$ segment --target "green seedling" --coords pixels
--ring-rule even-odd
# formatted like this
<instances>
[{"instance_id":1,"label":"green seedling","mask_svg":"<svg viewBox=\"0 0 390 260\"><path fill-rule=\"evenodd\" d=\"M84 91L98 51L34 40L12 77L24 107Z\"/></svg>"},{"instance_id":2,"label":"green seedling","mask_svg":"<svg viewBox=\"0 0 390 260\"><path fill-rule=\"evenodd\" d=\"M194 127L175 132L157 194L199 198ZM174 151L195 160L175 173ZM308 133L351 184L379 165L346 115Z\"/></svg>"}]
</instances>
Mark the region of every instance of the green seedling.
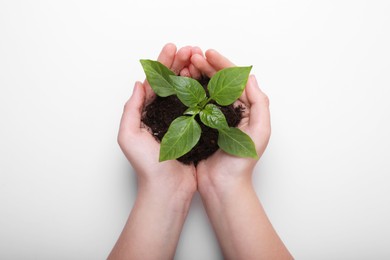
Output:
<instances>
[{"instance_id":1,"label":"green seedling","mask_svg":"<svg viewBox=\"0 0 390 260\"><path fill-rule=\"evenodd\" d=\"M208 127L213 128L218 130L218 146L227 153L235 156L257 158L257 155L254 143L249 136L239 129L234 127L229 127L224 115L218 106L227 106L235 102L241 95L246 85L252 66L244 67L232 67L220 70L210 79L207 88L210 96L207 96L206 92L202 86L197 80L187 77L177 76L169 69L158 61L148 60L140 60L148 81L155 94L161 97L166 97L172 95L176 95L181 102L188 108L181 116L172 121L168 129L161 142L159 161L165 161L179 158L190 151L199 141L201 134L201 128L195 117L199 114L200 121Z\"/></svg>"}]
</instances>

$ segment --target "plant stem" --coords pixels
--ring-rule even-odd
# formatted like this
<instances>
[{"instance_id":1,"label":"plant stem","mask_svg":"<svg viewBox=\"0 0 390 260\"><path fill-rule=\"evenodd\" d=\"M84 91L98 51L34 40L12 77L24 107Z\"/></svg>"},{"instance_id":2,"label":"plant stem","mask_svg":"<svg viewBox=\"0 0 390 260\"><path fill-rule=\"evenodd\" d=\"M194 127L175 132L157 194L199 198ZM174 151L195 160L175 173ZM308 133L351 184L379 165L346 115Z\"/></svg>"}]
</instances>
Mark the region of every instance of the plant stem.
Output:
<instances>
[{"instance_id":1,"label":"plant stem","mask_svg":"<svg viewBox=\"0 0 390 260\"><path fill-rule=\"evenodd\" d=\"M210 96L207 100L203 101L200 105L200 109L203 110L204 108L212 99Z\"/></svg>"}]
</instances>

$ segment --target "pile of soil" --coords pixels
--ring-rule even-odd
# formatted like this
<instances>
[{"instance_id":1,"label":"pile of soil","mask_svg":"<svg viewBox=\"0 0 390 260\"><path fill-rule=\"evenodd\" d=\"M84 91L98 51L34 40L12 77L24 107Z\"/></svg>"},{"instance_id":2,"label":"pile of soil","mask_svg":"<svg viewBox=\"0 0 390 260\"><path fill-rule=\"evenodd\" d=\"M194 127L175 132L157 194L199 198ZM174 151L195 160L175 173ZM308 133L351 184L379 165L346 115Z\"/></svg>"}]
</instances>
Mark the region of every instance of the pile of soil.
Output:
<instances>
[{"instance_id":1,"label":"pile of soil","mask_svg":"<svg viewBox=\"0 0 390 260\"><path fill-rule=\"evenodd\" d=\"M172 121L183 114L187 107L181 103L181 101L174 95L166 97L158 97L144 109L142 121L149 129L153 136L160 142L167 131ZM199 115L198 114L195 118L201 127L202 133L199 141L195 147L191 151L179 158L177 160L185 164L192 164L197 165L199 161L205 159L219 149L217 142L218 138L218 131L204 125L200 120ZM216 104L224 114L229 126L236 127L242 119L243 108L241 106L233 107L233 105L225 106L220 106ZM203 78L199 80L200 84L204 87L207 93L206 88L210 78Z\"/></svg>"}]
</instances>

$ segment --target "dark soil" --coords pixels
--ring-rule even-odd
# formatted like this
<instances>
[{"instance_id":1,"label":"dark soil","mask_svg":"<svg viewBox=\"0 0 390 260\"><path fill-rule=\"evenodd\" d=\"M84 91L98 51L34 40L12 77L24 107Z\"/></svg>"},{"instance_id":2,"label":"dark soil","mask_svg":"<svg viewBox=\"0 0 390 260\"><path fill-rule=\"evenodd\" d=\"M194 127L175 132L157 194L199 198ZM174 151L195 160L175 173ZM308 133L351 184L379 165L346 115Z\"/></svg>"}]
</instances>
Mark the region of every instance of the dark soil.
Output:
<instances>
[{"instance_id":1,"label":"dark soil","mask_svg":"<svg viewBox=\"0 0 390 260\"><path fill-rule=\"evenodd\" d=\"M152 134L160 142L167 131L172 121L183 114L187 107L183 105L177 97L174 95L163 98L157 96L155 100L146 107L143 114L142 121L145 125L149 127ZM218 150L217 139L218 141L218 131L214 129L205 126L200 120L198 114L195 118L201 127L202 133L199 142L191 151L179 158L177 160L185 164L189 164L193 162L196 165L200 161L208 157ZM225 106L220 106L218 105L225 116L229 126L236 127L241 120L242 116L243 108L240 106L234 108L233 105ZM206 88L209 78L202 78L199 82Z\"/></svg>"}]
</instances>

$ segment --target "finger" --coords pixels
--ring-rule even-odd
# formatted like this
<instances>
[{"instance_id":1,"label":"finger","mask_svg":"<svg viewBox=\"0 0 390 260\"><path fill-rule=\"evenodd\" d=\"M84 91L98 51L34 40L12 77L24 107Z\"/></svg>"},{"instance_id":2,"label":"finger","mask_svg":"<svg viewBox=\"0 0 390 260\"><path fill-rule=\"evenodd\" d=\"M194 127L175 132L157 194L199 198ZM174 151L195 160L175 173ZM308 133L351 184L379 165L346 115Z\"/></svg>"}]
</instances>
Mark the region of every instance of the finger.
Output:
<instances>
[{"instance_id":1,"label":"finger","mask_svg":"<svg viewBox=\"0 0 390 260\"><path fill-rule=\"evenodd\" d=\"M203 53L203 52L199 47L195 46L193 47L192 48L192 54L198 54L202 56L204 56Z\"/></svg>"},{"instance_id":2,"label":"finger","mask_svg":"<svg viewBox=\"0 0 390 260\"><path fill-rule=\"evenodd\" d=\"M200 79L201 77L202 76L200 71L192 64L191 64L188 66L189 72L192 78L196 79Z\"/></svg>"},{"instance_id":3,"label":"finger","mask_svg":"<svg viewBox=\"0 0 390 260\"><path fill-rule=\"evenodd\" d=\"M200 79L202 75L200 70L198 69L191 63L188 68L189 68L190 73L192 78L199 79ZM199 55L204 56L202 50L198 47L192 47L192 55L198 54Z\"/></svg>"},{"instance_id":4,"label":"finger","mask_svg":"<svg viewBox=\"0 0 390 260\"><path fill-rule=\"evenodd\" d=\"M180 76L187 77L191 77L191 75L189 69L190 68L183 68L180 72Z\"/></svg>"},{"instance_id":5,"label":"finger","mask_svg":"<svg viewBox=\"0 0 390 260\"><path fill-rule=\"evenodd\" d=\"M210 78L216 73L216 69L213 68L204 57L198 54L196 54L191 57L191 63L203 74Z\"/></svg>"},{"instance_id":6,"label":"finger","mask_svg":"<svg viewBox=\"0 0 390 260\"><path fill-rule=\"evenodd\" d=\"M155 93L146 79L145 79L143 83L143 87L145 94L145 105L147 105L151 103L156 97L156 95Z\"/></svg>"},{"instance_id":7,"label":"finger","mask_svg":"<svg viewBox=\"0 0 390 260\"><path fill-rule=\"evenodd\" d=\"M254 75L250 75L246 88L246 92L248 101L250 106L249 127L252 128L263 131L270 131L270 120L269 101L268 97L261 91L259 87L256 79Z\"/></svg>"},{"instance_id":8,"label":"finger","mask_svg":"<svg viewBox=\"0 0 390 260\"><path fill-rule=\"evenodd\" d=\"M175 58L176 51L177 49L175 45L171 43L167 43L162 49L159 55L157 60L169 68L171 67Z\"/></svg>"},{"instance_id":9,"label":"finger","mask_svg":"<svg viewBox=\"0 0 390 260\"><path fill-rule=\"evenodd\" d=\"M239 101L243 103L246 107L249 107L250 105L247 94L246 88L245 88L242 94L239 99Z\"/></svg>"},{"instance_id":10,"label":"finger","mask_svg":"<svg viewBox=\"0 0 390 260\"><path fill-rule=\"evenodd\" d=\"M181 48L176 54L173 61L172 66L170 67L173 72L177 75L178 75L183 68L188 66L190 64L191 52L191 48L190 46L186 46L186 47Z\"/></svg>"},{"instance_id":11,"label":"finger","mask_svg":"<svg viewBox=\"0 0 390 260\"><path fill-rule=\"evenodd\" d=\"M218 71L222 69L235 66L232 62L222 55L215 50L211 49L207 51L206 52L206 58L208 62L214 69Z\"/></svg>"},{"instance_id":12,"label":"finger","mask_svg":"<svg viewBox=\"0 0 390 260\"><path fill-rule=\"evenodd\" d=\"M145 99L145 91L141 82L136 82L133 91L132 95L125 105L121 120L119 136L128 134L129 133L136 133L140 131L141 123L141 115Z\"/></svg>"}]
</instances>

